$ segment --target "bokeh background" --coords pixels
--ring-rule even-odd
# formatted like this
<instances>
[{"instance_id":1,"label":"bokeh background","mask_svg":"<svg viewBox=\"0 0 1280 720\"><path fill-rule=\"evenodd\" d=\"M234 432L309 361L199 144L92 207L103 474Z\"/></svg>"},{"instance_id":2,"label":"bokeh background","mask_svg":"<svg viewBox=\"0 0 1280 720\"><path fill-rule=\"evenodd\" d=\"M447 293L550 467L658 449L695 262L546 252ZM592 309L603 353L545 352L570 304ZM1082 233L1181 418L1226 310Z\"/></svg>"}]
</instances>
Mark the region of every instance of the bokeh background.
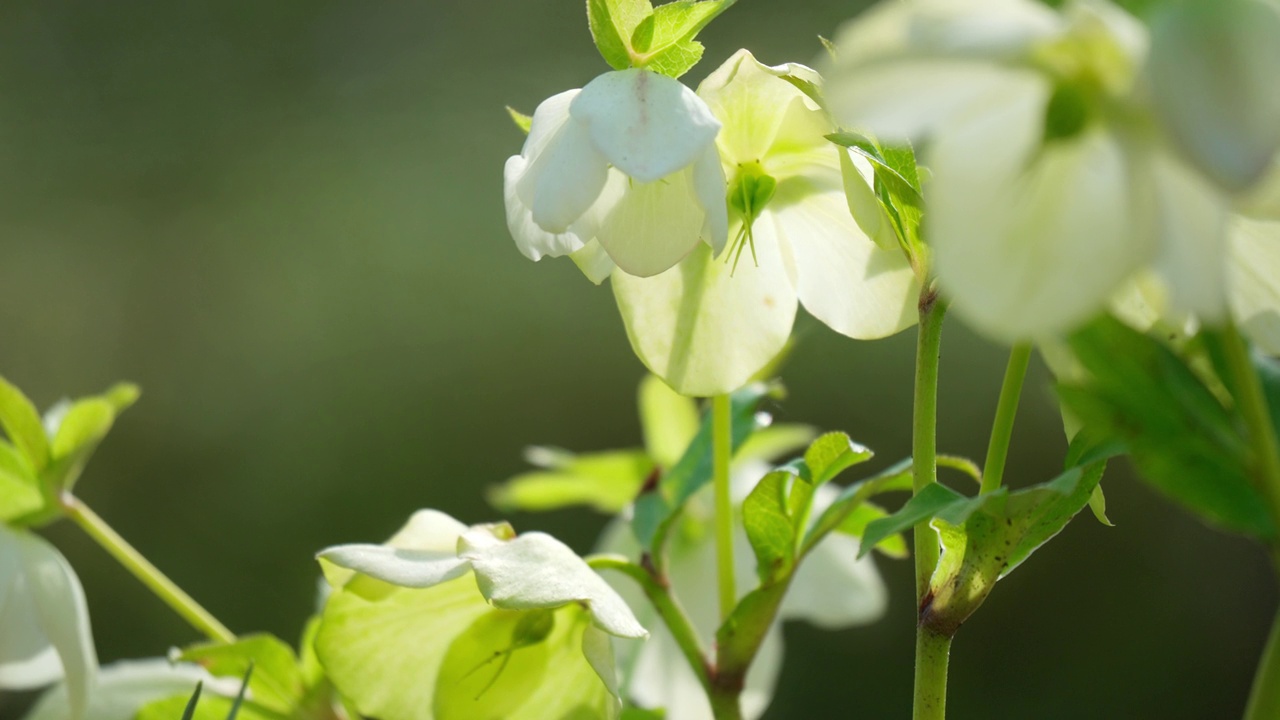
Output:
<instances>
[{"instance_id":1,"label":"bokeh background","mask_svg":"<svg viewBox=\"0 0 1280 720\"><path fill-rule=\"evenodd\" d=\"M530 264L514 248L502 220L501 167L523 140L502 109L508 103L529 113L544 98L606 70L590 42L581 0L354 2L350 0L181 2L3 0L0 27L0 370L44 406L127 378L142 384L144 399L124 416L79 486L86 501L234 629L296 637L315 600L315 550L337 542L381 540L417 508L435 506L473 523L497 517L482 501L483 488L522 469L521 448L537 441L587 451L638 444L633 392L643 370L631 354L609 290L592 286L567 261ZM1083 516L1000 587L955 641L950 693L952 718L1155 718L1196 720L1239 717L1277 597L1263 556L1246 541L1209 531L1138 484L1118 462L1106 482L1114 529ZM914 612L908 563L880 561L892 590L892 610L878 625L833 633L791 626L789 656L770 718L908 718ZM791 396L773 408L778 418L848 431L889 462L908 455L913 333L874 343L849 342L802 318L801 342L785 373ZM47 529L84 580L102 660L158 655L197 636L72 526ZM694 83L740 46L766 62L809 61L821 50L817 40L863 7L859 1L754 2L737 6L703 34L708 58L687 79ZM1003 369L1004 353L953 322L944 333L941 448L981 458ZM1045 371L1037 363L1027 384L1008 475L1014 485L1047 480L1059 466L1065 445ZM605 520L585 511L513 517L519 529L547 529L585 552ZM14 718L29 697L0 697L0 718Z\"/></svg>"}]
</instances>

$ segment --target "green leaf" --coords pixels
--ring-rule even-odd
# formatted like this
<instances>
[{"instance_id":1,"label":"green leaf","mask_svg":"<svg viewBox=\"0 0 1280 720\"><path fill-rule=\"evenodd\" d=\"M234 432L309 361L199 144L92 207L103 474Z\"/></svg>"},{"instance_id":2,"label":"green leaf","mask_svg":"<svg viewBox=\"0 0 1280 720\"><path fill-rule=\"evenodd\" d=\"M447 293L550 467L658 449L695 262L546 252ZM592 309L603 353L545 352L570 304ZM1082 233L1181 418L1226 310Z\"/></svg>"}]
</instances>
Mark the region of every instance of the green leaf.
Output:
<instances>
[{"instance_id":1,"label":"green leaf","mask_svg":"<svg viewBox=\"0 0 1280 720\"><path fill-rule=\"evenodd\" d=\"M783 457L807 447L814 440L818 433L812 426L797 424L776 424L758 430L747 438L735 455L734 460L739 463L753 460L768 461Z\"/></svg>"},{"instance_id":2,"label":"green leaf","mask_svg":"<svg viewBox=\"0 0 1280 720\"><path fill-rule=\"evenodd\" d=\"M1094 433L1124 442L1142 478L1157 490L1214 525L1265 540L1276 537L1276 529L1264 499L1249 477L1250 451L1232 414L1186 363L1167 347L1111 318L1101 319L1070 337L1071 348L1090 376L1087 380L1059 385L1058 392L1065 405Z\"/></svg>"},{"instance_id":3,"label":"green leaf","mask_svg":"<svg viewBox=\"0 0 1280 720\"><path fill-rule=\"evenodd\" d=\"M666 711L661 709L653 710L635 707L627 707L621 712L620 720L664 720L666 717Z\"/></svg>"},{"instance_id":4,"label":"green leaf","mask_svg":"<svg viewBox=\"0 0 1280 720\"><path fill-rule=\"evenodd\" d=\"M859 558L863 557L875 546L889 537L912 529L918 524L932 519L945 509L949 509L968 501L966 497L944 485L937 483L932 483L916 494L895 513L885 518L869 523L862 537L863 541L859 551Z\"/></svg>"},{"instance_id":5,"label":"green leaf","mask_svg":"<svg viewBox=\"0 0 1280 720\"><path fill-rule=\"evenodd\" d=\"M601 55L608 64L616 70L626 69L632 66L633 51L630 46L631 38L642 21L653 14L653 8L648 0L588 0L587 5L589 27L596 45Z\"/></svg>"},{"instance_id":6,"label":"green leaf","mask_svg":"<svg viewBox=\"0 0 1280 720\"><path fill-rule=\"evenodd\" d=\"M649 455L658 466L666 468L674 465L680 459L698 431L699 421L697 406L693 400L683 396L673 390L657 376L649 374L642 379L638 389L638 404L645 446Z\"/></svg>"},{"instance_id":7,"label":"green leaf","mask_svg":"<svg viewBox=\"0 0 1280 720\"><path fill-rule=\"evenodd\" d=\"M608 514L617 513L631 503L655 469L647 454L638 450L623 450L578 455L566 454L558 458L556 469L534 471L518 475L487 491L487 500L496 508L505 512L517 510L544 511L578 505L586 505Z\"/></svg>"},{"instance_id":8,"label":"green leaf","mask_svg":"<svg viewBox=\"0 0 1280 720\"><path fill-rule=\"evenodd\" d=\"M271 635L260 634L245 636L230 644L206 643L189 647L182 652L178 659L200 664L212 674L221 677L244 677L253 668L249 683L249 690L254 700L260 707L287 714L295 708L304 695L305 686L297 657L289 645Z\"/></svg>"},{"instance_id":9,"label":"green leaf","mask_svg":"<svg viewBox=\"0 0 1280 720\"><path fill-rule=\"evenodd\" d=\"M10 443L0 440L0 522L6 523L38 511L45 506L45 500L34 472L26 458Z\"/></svg>"},{"instance_id":10,"label":"green leaf","mask_svg":"<svg viewBox=\"0 0 1280 720\"><path fill-rule=\"evenodd\" d=\"M786 470L775 470L762 478L745 500L742 509L744 526L757 560L757 570L761 583L773 582L789 574L795 565L796 533L795 521L789 511L789 491L795 476Z\"/></svg>"},{"instance_id":11,"label":"green leaf","mask_svg":"<svg viewBox=\"0 0 1280 720\"><path fill-rule=\"evenodd\" d=\"M804 461L808 471L808 476L803 478L815 486L819 486L833 479L846 469L871 459L874 454L871 450L853 441L847 434L840 432L832 432L823 435L813 442L805 452Z\"/></svg>"},{"instance_id":12,"label":"green leaf","mask_svg":"<svg viewBox=\"0 0 1280 720\"><path fill-rule=\"evenodd\" d=\"M506 106L507 112L516 126L526 134L529 134L532 124L532 117L519 112L510 106Z\"/></svg>"},{"instance_id":13,"label":"green leaf","mask_svg":"<svg viewBox=\"0 0 1280 720\"><path fill-rule=\"evenodd\" d=\"M840 533L855 537L862 538L868 524L889 516L890 513L882 508L869 502L863 502L855 507L846 517L836 530ZM908 557L909 553L908 547L904 536L900 534L892 534L878 542L873 548L892 558L901 559Z\"/></svg>"},{"instance_id":14,"label":"green leaf","mask_svg":"<svg viewBox=\"0 0 1280 720\"><path fill-rule=\"evenodd\" d=\"M42 471L50 461L48 441L40 417L31 401L16 387L0 375L0 424L12 442L21 452L36 472Z\"/></svg>"},{"instance_id":15,"label":"green leaf","mask_svg":"<svg viewBox=\"0 0 1280 720\"><path fill-rule=\"evenodd\" d=\"M827 135L825 138L838 145L848 148L868 160L876 171L877 180L881 180L893 189L896 195L912 198L916 203L922 203L923 199L913 154L910 148L901 148L883 147L867 136L851 131L844 131Z\"/></svg>"},{"instance_id":16,"label":"green leaf","mask_svg":"<svg viewBox=\"0 0 1280 720\"><path fill-rule=\"evenodd\" d=\"M836 499L822 514L809 530L804 540L802 553L806 553L828 533L841 527L848 517L865 501L881 493L908 491L912 490L912 461L908 458L878 473L872 477L854 484L844 489ZM877 545L888 537L899 532L891 530L879 539L868 539L864 533L862 538L864 548Z\"/></svg>"},{"instance_id":17,"label":"green leaf","mask_svg":"<svg viewBox=\"0 0 1280 720\"><path fill-rule=\"evenodd\" d=\"M638 24L631 36L631 44L636 56L636 65L677 79L700 61L704 49L702 44L694 40L697 34L717 16L733 4L736 0L679 0L659 6Z\"/></svg>"},{"instance_id":18,"label":"green leaf","mask_svg":"<svg viewBox=\"0 0 1280 720\"><path fill-rule=\"evenodd\" d=\"M1098 485L1094 490L1089 502L1089 506L1095 517L1101 523L1109 527L1114 527L1114 523L1110 521L1106 513L1106 499L1101 485Z\"/></svg>"},{"instance_id":19,"label":"green leaf","mask_svg":"<svg viewBox=\"0 0 1280 720\"><path fill-rule=\"evenodd\" d=\"M712 444L711 411L705 412L698 432L681 458L660 480L654 487L645 491L637 498L632 526L634 534L645 552L653 550L658 539L665 537L671 526L671 522L691 496L712 480ZM772 392L769 386L754 382L731 395L732 446L736 451L761 424L756 416L756 409L761 400Z\"/></svg>"}]
</instances>

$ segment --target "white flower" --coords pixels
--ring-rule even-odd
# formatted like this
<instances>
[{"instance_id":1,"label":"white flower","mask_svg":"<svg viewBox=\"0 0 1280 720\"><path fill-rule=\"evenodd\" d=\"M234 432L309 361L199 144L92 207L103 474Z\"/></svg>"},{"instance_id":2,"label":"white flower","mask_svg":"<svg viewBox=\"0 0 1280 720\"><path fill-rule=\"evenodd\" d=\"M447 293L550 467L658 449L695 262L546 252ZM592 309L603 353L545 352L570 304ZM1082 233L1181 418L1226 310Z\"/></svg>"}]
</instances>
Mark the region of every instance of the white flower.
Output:
<instances>
[{"instance_id":1,"label":"white flower","mask_svg":"<svg viewBox=\"0 0 1280 720\"><path fill-rule=\"evenodd\" d=\"M745 718L751 720L764 714L772 698L784 657L782 620L804 620L829 630L870 623L883 615L887 602L887 591L870 557L858 560L859 540L834 532L817 545L800 566L777 617L748 673L740 704ZM634 608L641 608L640 619L653 629L651 639L622 656L623 690L634 703L646 708L665 708L667 720L713 720L706 695L675 641L629 578L610 580ZM713 647L718 621L715 543L709 530L713 511L710 487L695 495L685 507L681 529L671 534L667 572L672 588L707 647ZM748 593L756 576L753 552L741 522L740 505L757 481L769 470L764 462L739 463L731 479L738 522L735 533L735 572L739 598ZM635 557L639 551L628 524L617 520L606 529L597 550ZM826 484L817 491L812 516L819 517L839 492Z\"/></svg>"},{"instance_id":2,"label":"white flower","mask_svg":"<svg viewBox=\"0 0 1280 720\"><path fill-rule=\"evenodd\" d=\"M30 690L64 679L72 717L81 717L87 707L97 668L97 662L83 590L73 570L60 553L46 541L29 532L13 530L0 523L0 689Z\"/></svg>"},{"instance_id":3,"label":"white flower","mask_svg":"<svg viewBox=\"0 0 1280 720\"><path fill-rule=\"evenodd\" d=\"M700 98L677 80L649 71L634 69L606 73L579 90L563 92L542 102L534 113L529 135L520 155L509 158L503 174L508 226L520 250L532 260L578 252L605 254L610 262L587 275L598 283L614 264L625 272L644 277L660 273L682 259L702 240L718 250L724 245L727 233L724 180L713 143L720 126Z\"/></svg>"},{"instance_id":4,"label":"white flower","mask_svg":"<svg viewBox=\"0 0 1280 720\"><path fill-rule=\"evenodd\" d=\"M133 720L140 710L149 703L171 697L193 693L197 683L204 683L205 691L213 691L233 698L239 690L239 681L215 678L202 668L192 664L176 664L160 657L142 660L116 662L102 668L96 685L89 695L88 711L80 720ZM24 720L72 720L76 717L73 713L65 684L46 692Z\"/></svg>"},{"instance_id":5,"label":"white flower","mask_svg":"<svg viewBox=\"0 0 1280 720\"><path fill-rule=\"evenodd\" d=\"M1122 285L1142 268L1154 268L1168 286L1171 307L1215 323L1226 316L1225 250L1228 203L1222 195L1166 147L1140 91L1139 79L1147 53L1147 35L1138 21L1102 0L1073 2L1060 14L1033 0L908 0L879 6L841 31L826 91L834 113L848 124L867 127L885 140L926 140L925 159L933 178L927 189L927 236L935 251L936 273L956 312L985 333L1006 340L1042 338L1066 331L1101 310Z\"/></svg>"},{"instance_id":6,"label":"white flower","mask_svg":"<svg viewBox=\"0 0 1280 720\"><path fill-rule=\"evenodd\" d=\"M640 638L647 635L623 600L569 548L544 533L529 533L515 537L508 525L467 527L442 512L421 510L385 545L345 545L324 550L319 557L335 593L326 601L315 649L338 690L366 715L388 720L466 720L479 717L499 717L509 720L565 720L582 717L615 717L620 707L610 637Z\"/></svg>"},{"instance_id":7,"label":"white flower","mask_svg":"<svg viewBox=\"0 0 1280 720\"><path fill-rule=\"evenodd\" d=\"M768 68L742 49L702 82L698 92L724 127L716 140L725 172L731 178L729 198L734 207L731 248L718 258L707 248L698 248L681 264L653 278L638 278L615 272L611 281L633 348L647 367L684 395L705 396L736 390L777 355L789 338L798 303L837 332L860 340L888 336L914 324L919 286L905 255L895 246L883 250L862 229L882 223L878 206L860 225L851 215L841 173L841 149L824 138L835 130L820 107L784 77L791 76L817 84L815 72L798 64Z\"/></svg>"}]
</instances>

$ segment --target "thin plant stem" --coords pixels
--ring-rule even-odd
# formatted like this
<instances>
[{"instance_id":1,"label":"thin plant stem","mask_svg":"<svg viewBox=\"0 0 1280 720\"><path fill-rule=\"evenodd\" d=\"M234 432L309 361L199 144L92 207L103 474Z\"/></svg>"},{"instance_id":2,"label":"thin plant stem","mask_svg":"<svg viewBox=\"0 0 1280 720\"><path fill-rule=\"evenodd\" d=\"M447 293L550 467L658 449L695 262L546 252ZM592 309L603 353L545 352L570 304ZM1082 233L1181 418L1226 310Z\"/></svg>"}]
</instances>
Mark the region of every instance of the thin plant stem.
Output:
<instances>
[{"instance_id":1,"label":"thin plant stem","mask_svg":"<svg viewBox=\"0 0 1280 720\"><path fill-rule=\"evenodd\" d=\"M60 500L66 515L149 589L195 629L214 641L225 643L233 642L236 638L232 632L151 563L84 503L70 494L64 494Z\"/></svg>"},{"instance_id":2,"label":"thin plant stem","mask_svg":"<svg viewBox=\"0 0 1280 720\"><path fill-rule=\"evenodd\" d=\"M1280 614L1278 614L1272 628L1260 662L1258 666L1244 717L1244 720L1271 720L1280 717Z\"/></svg>"},{"instance_id":3,"label":"thin plant stem","mask_svg":"<svg viewBox=\"0 0 1280 720\"><path fill-rule=\"evenodd\" d=\"M713 468L715 503L715 531L720 621L727 619L736 605L736 586L734 574L733 539L733 513L729 472L732 450L731 405L729 395L717 395L712 399Z\"/></svg>"},{"instance_id":4,"label":"thin plant stem","mask_svg":"<svg viewBox=\"0 0 1280 720\"><path fill-rule=\"evenodd\" d=\"M672 635L689 665L708 695L712 695L711 675L706 652L691 621L670 590L669 586L643 567L619 557L600 555L586 558L588 565L597 570L611 570L623 573L634 580L641 588Z\"/></svg>"},{"instance_id":5,"label":"thin plant stem","mask_svg":"<svg viewBox=\"0 0 1280 720\"><path fill-rule=\"evenodd\" d=\"M941 331L946 308L934 289L926 288L920 297L913 420L913 489L916 494L937 481L937 404L941 339ZM913 710L913 720L940 720L945 714L946 682L950 640L919 624L917 630L915 680ZM938 538L926 522L915 526L914 533L917 607L923 606L940 553Z\"/></svg>"},{"instance_id":6,"label":"thin plant stem","mask_svg":"<svg viewBox=\"0 0 1280 720\"><path fill-rule=\"evenodd\" d=\"M987 493L998 489L1001 485L1022 388L1029 364L1032 348L1029 343L1021 343L1014 346L1011 350L998 402L982 474L981 493Z\"/></svg>"}]
</instances>

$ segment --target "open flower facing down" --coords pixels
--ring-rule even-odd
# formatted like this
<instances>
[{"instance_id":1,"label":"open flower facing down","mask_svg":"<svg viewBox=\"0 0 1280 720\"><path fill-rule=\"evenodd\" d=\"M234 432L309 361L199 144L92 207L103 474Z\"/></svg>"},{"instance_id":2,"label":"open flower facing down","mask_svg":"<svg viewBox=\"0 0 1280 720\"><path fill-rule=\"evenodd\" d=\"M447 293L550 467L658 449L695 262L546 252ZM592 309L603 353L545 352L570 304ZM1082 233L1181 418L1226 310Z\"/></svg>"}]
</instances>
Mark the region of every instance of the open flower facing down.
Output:
<instances>
[{"instance_id":1,"label":"open flower facing down","mask_svg":"<svg viewBox=\"0 0 1280 720\"><path fill-rule=\"evenodd\" d=\"M1157 128L1159 119L1140 91L1148 40L1141 23L1103 0L1072 2L1060 13L1032 0L908 0L879 6L850 24L838 37L826 93L834 113L846 123L869 128L884 140L925 140L924 158L933 175L928 190L928 238L935 251L936 273L955 310L983 332L1004 340L1045 337L1066 331L1102 309L1119 287L1139 270L1152 267L1167 286L1172 309L1215 323L1226 317L1225 246L1228 203L1219 191L1181 160Z\"/></svg>"},{"instance_id":2,"label":"open flower facing down","mask_svg":"<svg viewBox=\"0 0 1280 720\"><path fill-rule=\"evenodd\" d=\"M507 720L569 720L616 717L620 708L610 636L638 639L647 635L623 600L570 549L546 534L528 533L517 537L508 525L466 526L439 511L420 511L385 545L342 545L323 551L319 557L334 591L324 609L315 648L336 688L365 715L383 720L472 720L476 718L503 718Z\"/></svg>"},{"instance_id":3,"label":"open flower facing down","mask_svg":"<svg viewBox=\"0 0 1280 720\"><path fill-rule=\"evenodd\" d=\"M859 540L835 532L819 543L799 568L777 618L748 673L741 701L745 719L761 717L771 701L784 659L782 620L803 620L829 630L871 623L884 614L888 594L870 556L858 561ZM649 641L622 654L623 692L635 703L646 708L665 709L667 720L711 720L713 715L705 693L669 632L656 618L647 625L655 628ZM718 622L715 543L710 530L713 508L710 487L692 498L669 547L667 573L672 586L707 648L713 645ZM737 463L732 476L732 488L738 520L735 532L735 557L739 599L749 591L756 574L752 550L741 522L740 505L770 466L759 459ZM620 519L606 529L598 550L635 557L638 551L630 526ZM628 578L619 578L614 586L641 611L642 621L653 612ZM816 496L813 516L818 517L839 493L836 487L823 485Z\"/></svg>"},{"instance_id":4,"label":"open flower facing down","mask_svg":"<svg viewBox=\"0 0 1280 720\"><path fill-rule=\"evenodd\" d=\"M83 717L98 668L84 593L76 575L62 555L50 544L33 533L10 529L0 522L0 690L31 690L64 680L66 702L72 718Z\"/></svg>"},{"instance_id":5,"label":"open flower facing down","mask_svg":"<svg viewBox=\"0 0 1280 720\"><path fill-rule=\"evenodd\" d=\"M672 267L702 240L718 250L726 242L727 212L724 202L725 183L714 144L720 126L701 99L679 81L647 70L633 69L604 73L580 90L570 90L547 99L537 107L522 153L508 159L503 175L508 226L520 250L531 259L572 254L592 280L599 283L614 266L636 276L651 276Z\"/></svg>"},{"instance_id":6,"label":"open flower facing down","mask_svg":"<svg viewBox=\"0 0 1280 720\"><path fill-rule=\"evenodd\" d=\"M882 250L851 217L842 179L840 154L846 152L824 138L834 130L822 108L784 77L791 76L817 84L817 74L799 64L768 68L742 49L703 81L697 92L723 127L716 141L729 183L728 202L733 211L730 246L718 257L707 247L698 247L681 264L651 279L613 273L613 288L634 349L644 364L682 394L702 397L738 389L778 354L789 338L798 303L837 332L857 339L880 339L912 325L919 285L905 256L897 247Z\"/></svg>"}]
</instances>

